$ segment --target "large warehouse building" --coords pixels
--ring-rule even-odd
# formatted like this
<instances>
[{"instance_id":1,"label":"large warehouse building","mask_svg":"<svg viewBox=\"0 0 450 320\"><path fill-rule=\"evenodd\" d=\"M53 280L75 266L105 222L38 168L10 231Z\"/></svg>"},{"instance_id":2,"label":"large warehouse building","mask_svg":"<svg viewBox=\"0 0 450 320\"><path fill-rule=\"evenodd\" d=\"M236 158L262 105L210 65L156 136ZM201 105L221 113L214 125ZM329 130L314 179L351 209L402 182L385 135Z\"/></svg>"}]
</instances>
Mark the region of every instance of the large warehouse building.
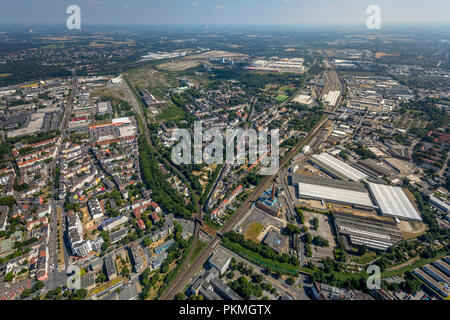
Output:
<instances>
[{"instance_id":1,"label":"large warehouse building","mask_svg":"<svg viewBox=\"0 0 450 320\"><path fill-rule=\"evenodd\" d=\"M401 187L397 187L377 184L372 183L368 183L369 189L373 199L378 207L382 215L399 219L413 221L422 221L421 217L410 201Z\"/></svg>"},{"instance_id":2,"label":"large warehouse building","mask_svg":"<svg viewBox=\"0 0 450 320\"><path fill-rule=\"evenodd\" d=\"M365 187L363 184L355 182L329 179L313 176L294 174L290 176L291 184L296 187L297 198L312 199L322 201L327 201L340 204L349 205L363 209L372 209L373 206L369 196L365 191Z\"/></svg>"},{"instance_id":3,"label":"large warehouse building","mask_svg":"<svg viewBox=\"0 0 450 320\"><path fill-rule=\"evenodd\" d=\"M333 177L343 180L349 180L357 182L368 178L368 175L354 168L340 160L326 153L323 153L318 155L314 155L310 158L310 162L321 170Z\"/></svg>"},{"instance_id":4,"label":"large warehouse building","mask_svg":"<svg viewBox=\"0 0 450 320\"><path fill-rule=\"evenodd\" d=\"M372 217L364 216L358 216L353 214L340 212L333 213L335 227L338 234L348 237L349 240L352 245L365 245L369 248L385 251L391 246L396 244L402 241L401 233L396 224L393 220L377 216Z\"/></svg>"}]
</instances>

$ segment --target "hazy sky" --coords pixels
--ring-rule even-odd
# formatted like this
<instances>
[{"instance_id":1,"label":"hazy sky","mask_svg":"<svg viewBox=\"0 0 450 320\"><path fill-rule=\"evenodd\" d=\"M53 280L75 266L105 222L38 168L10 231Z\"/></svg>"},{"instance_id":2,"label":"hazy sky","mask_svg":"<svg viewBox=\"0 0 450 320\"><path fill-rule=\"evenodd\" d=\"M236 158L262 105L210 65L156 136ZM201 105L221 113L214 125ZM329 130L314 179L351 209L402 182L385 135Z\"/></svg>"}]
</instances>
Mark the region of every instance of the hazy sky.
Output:
<instances>
[{"instance_id":1,"label":"hazy sky","mask_svg":"<svg viewBox=\"0 0 450 320\"><path fill-rule=\"evenodd\" d=\"M80 6L82 15L82 24L258 24L291 23L299 24L308 23L351 23L364 24L367 19L366 9L370 5L378 5L381 10L382 24L412 24L423 23L450 24L450 0L68 0L0 0L0 23L60 23L63 27L67 18L66 9L69 5L74 4Z\"/></svg>"}]
</instances>

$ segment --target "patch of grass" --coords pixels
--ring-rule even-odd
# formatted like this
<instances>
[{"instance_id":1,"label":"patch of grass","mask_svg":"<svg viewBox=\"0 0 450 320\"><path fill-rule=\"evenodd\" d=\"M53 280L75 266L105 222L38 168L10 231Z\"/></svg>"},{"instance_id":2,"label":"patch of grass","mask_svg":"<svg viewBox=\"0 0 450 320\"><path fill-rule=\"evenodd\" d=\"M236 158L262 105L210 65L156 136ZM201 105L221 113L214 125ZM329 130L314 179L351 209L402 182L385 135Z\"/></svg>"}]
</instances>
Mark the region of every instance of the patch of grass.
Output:
<instances>
[{"instance_id":1,"label":"patch of grass","mask_svg":"<svg viewBox=\"0 0 450 320\"><path fill-rule=\"evenodd\" d=\"M288 100L288 96L283 94L279 94L276 98L277 103L278 102L282 102L286 100L287 98Z\"/></svg>"},{"instance_id":2,"label":"patch of grass","mask_svg":"<svg viewBox=\"0 0 450 320\"><path fill-rule=\"evenodd\" d=\"M160 113L156 116L156 120L159 121L172 121L179 120L183 119L185 115L185 111L182 108L172 104L163 108L161 113Z\"/></svg>"},{"instance_id":3,"label":"patch of grass","mask_svg":"<svg viewBox=\"0 0 450 320\"><path fill-rule=\"evenodd\" d=\"M372 261L377 258L377 254L374 252L373 251L368 251L370 252L366 252L364 255L360 256L354 256L350 259L353 261L359 264L366 264Z\"/></svg>"},{"instance_id":4,"label":"patch of grass","mask_svg":"<svg viewBox=\"0 0 450 320\"><path fill-rule=\"evenodd\" d=\"M200 240L199 239L195 247L193 253L189 261L189 264L191 264L201 252L206 246L208 244Z\"/></svg>"},{"instance_id":5,"label":"patch of grass","mask_svg":"<svg viewBox=\"0 0 450 320\"><path fill-rule=\"evenodd\" d=\"M264 228L265 227L261 224L255 221L248 227L244 233L244 237L251 240L255 242L259 242L257 239L257 238L261 232Z\"/></svg>"},{"instance_id":6,"label":"patch of grass","mask_svg":"<svg viewBox=\"0 0 450 320\"><path fill-rule=\"evenodd\" d=\"M123 280L121 276L118 276L118 277L112 280L97 287L92 290L86 298L86 300L92 296L100 293L112 287L117 284L121 281L123 281Z\"/></svg>"}]
</instances>

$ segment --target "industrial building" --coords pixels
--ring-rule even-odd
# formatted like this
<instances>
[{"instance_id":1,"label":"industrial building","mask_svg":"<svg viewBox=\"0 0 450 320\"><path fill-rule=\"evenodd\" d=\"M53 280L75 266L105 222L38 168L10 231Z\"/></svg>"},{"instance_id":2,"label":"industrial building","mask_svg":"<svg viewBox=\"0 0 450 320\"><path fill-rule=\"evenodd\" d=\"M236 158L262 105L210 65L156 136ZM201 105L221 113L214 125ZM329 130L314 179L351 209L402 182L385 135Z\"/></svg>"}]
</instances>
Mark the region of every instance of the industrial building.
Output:
<instances>
[{"instance_id":1,"label":"industrial building","mask_svg":"<svg viewBox=\"0 0 450 320\"><path fill-rule=\"evenodd\" d=\"M151 266L151 270L155 270L161 267L162 264L167 257L167 253L163 252L163 253L151 258L150 257L149 264Z\"/></svg>"},{"instance_id":2,"label":"industrial building","mask_svg":"<svg viewBox=\"0 0 450 320\"><path fill-rule=\"evenodd\" d=\"M450 277L450 258L448 257L444 259L443 259L433 262L433 265L448 277Z\"/></svg>"},{"instance_id":3,"label":"industrial building","mask_svg":"<svg viewBox=\"0 0 450 320\"><path fill-rule=\"evenodd\" d=\"M340 91L338 90L336 91L330 91L322 97L323 101L327 103L328 105L333 107L337 105L336 104L340 95Z\"/></svg>"},{"instance_id":4,"label":"industrial building","mask_svg":"<svg viewBox=\"0 0 450 320\"><path fill-rule=\"evenodd\" d=\"M280 216L283 208L281 203L280 203L276 197L276 183L274 183L272 189L266 190L261 196L256 203L256 207L265 212L276 217Z\"/></svg>"},{"instance_id":5,"label":"industrial building","mask_svg":"<svg viewBox=\"0 0 450 320\"><path fill-rule=\"evenodd\" d=\"M333 214L336 231L339 234L347 237L352 245L364 245L372 249L384 251L388 249L389 247L402 241L401 233L394 221L384 220L380 217L376 216L372 217L362 216L358 216L353 214L340 212L334 212Z\"/></svg>"},{"instance_id":6,"label":"industrial building","mask_svg":"<svg viewBox=\"0 0 450 320\"><path fill-rule=\"evenodd\" d=\"M414 269L412 273L425 283L431 288L435 291L437 292L438 296L445 299L446 298L450 295L450 289L448 283L444 283L440 282L428 273L423 270L421 270L425 268L424 266L422 269L418 268ZM429 265L425 266L428 267Z\"/></svg>"},{"instance_id":7,"label":"industrial building","mask_svg":"<svg viewBox=\"0 0 450 320\"><path fill-rule=\"evenodd\" d=\"M445 213L449 213L450 211L450 205L449 205L445 202L439 198L433 195L430 195L429 200L430 204L435 207L441 210Z\"/></svg>"},{"instance_id":8,"label":"industrial building","mask_svg":"<svg viewBox=\"0 0 450 320\"><path fill-rule=\"evenodd\" d=\"M388 176L392 173L388 166L383 163L384 162L377 161L373 159L365 159L363 160L359 160L355 166L355 167L359 169L363 172L367 174L376 178L380 178L384 176Z\"/></svg>"},{"instance_id":9,"label":"industrial building","mask_svg":"<svg viewBox=\"0 0 450 320\"><path fill-rule=\"evenodd\" d=\"M356 182L336 180L306 175L292 174L290 178L292 186L296 186L297 198L312 199L322 201L328 201L341 204L348 205L362 209L366 209L371 210L373 206L369 196L365 191L365 185Z\"/></svg>"},{"instance_id":10,"label":"industrial building","mask_svg":"<svg viewBox=\"0 0 450 320\"><path fill-rule=\"evenodd\" d=\"M397 187L377 184L372 183L368 183L369 189L373 199L378 207L382 215L395 218L412 221L422 221L421 217L410 201L401 187Z\"/></svg>"},{"instance_id":11,"label":"industrial building","mask_svg":"<svg viewBox=\"0 0 450 320\"><path fill-rule=\"evenodd\" d=\"M354 168L340 160L326 153L321 154L312 156L309 161L315 166L326 173L335 178L343 180L351 180L357 182L368 178L368 176L362 172Z\"/></svg>"}]
</instances>

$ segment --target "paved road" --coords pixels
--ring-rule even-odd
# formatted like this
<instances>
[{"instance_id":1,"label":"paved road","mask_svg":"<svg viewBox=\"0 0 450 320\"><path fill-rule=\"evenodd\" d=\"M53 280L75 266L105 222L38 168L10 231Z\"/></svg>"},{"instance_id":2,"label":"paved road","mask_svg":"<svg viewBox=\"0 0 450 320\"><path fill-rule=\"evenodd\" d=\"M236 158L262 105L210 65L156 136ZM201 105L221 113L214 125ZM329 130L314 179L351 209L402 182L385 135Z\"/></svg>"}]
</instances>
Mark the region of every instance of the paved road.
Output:
<instances>
[{"instance_id":1,"label":"paved road","mask_svg":"<svg viewBox=\"0 0 450 320\"><path fill-rule=\"evenodd\" d=\"M58 221L57 216L57 207L61 207L62 213L64 212L62 208L64 201L57 201L52 198L51 201L52 211L50 218L50 226L51 230L48 244L49 254L49 275L46 284L46 290L52 290L59 286L65 285L67 277L66 278L65 270L58 270L58 250L57 245L58 241L57 236L58 229L57 224ZM72 111L74 100L78 93L78 78L74 70L73 73L71 97L69 97L60 126L61 136L61 141L64 141L68 135L68 125ZM58 155L50 162L49 170L53 173L56 166L60 151L60 147L59 145ZM67 266L69 262L69 258L65 249L64 243L59 250L64 250L65 265ZM51 193L52 197L57 191L52 183L52 189ZM62 230L64 233L64 218L63 220ZM48 176L52 179L53 175Z\"/></svg>"}]
</instances>

